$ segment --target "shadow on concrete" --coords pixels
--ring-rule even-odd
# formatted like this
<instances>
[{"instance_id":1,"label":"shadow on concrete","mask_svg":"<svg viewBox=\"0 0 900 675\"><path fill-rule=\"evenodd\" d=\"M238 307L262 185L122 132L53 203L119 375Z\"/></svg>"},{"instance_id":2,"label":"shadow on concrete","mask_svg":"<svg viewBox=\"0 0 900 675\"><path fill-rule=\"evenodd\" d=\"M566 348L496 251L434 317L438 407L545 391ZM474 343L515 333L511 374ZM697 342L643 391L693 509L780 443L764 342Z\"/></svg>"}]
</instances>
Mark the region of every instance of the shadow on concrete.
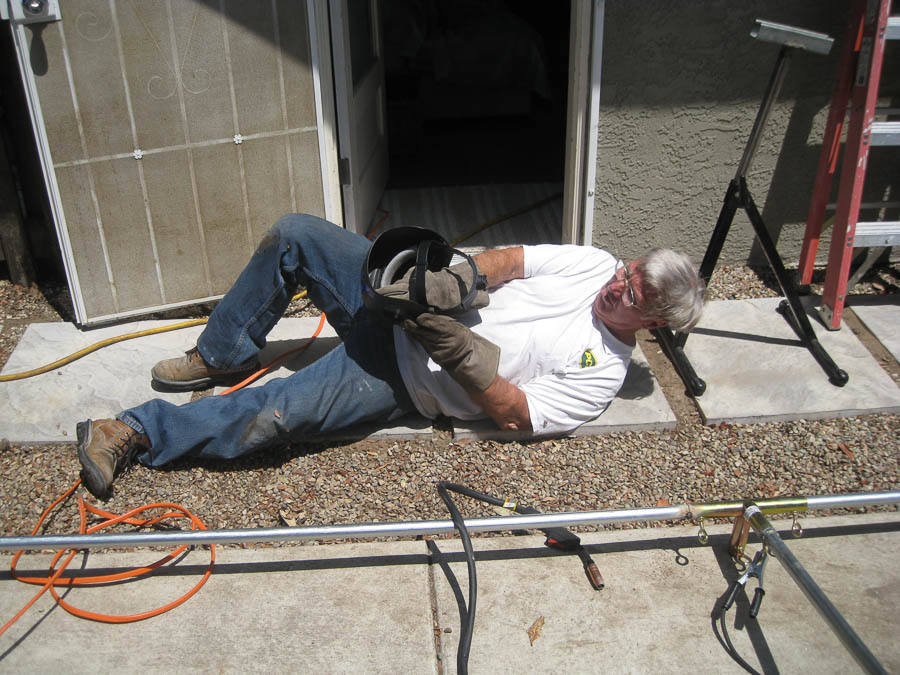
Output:
<instances>
[{"instance_id":1,"label":"shadow on concrete","mask_svg":"<svg viewBox=\"0 0 900 675\"><path fill-rule=\"evenodd\" d=\"M0 663L32 635L45 620L57 611L62 611L59 602L55 602L47 611L43 612L37 620L16 640L5 650L0 655ZM82 576L90 574L95 574L96 572L85 569L88 555L83 555L81 568L79 571ZM59 594L61 599L65 600L68 595L75 589L71 587ZM5 570L0 576L4 579L13 579L12 575ZM39 575L47 575L47 570L45 569L34 572ZM72 570L67 570L71 576L75 576ZM26 575L27 572L20 571L19 575Z\"/></svg>"},{"instance_id":2,"label":"shadow on concrete","mask_svg":"<svg viewBox=\"0 0 900 675\"><path fill-rule=\"evenodd\" d=\"M802 342L799 340L778 338L724 330L697 327L692 330L693 333L716 337L721 337L731 339L748 341L779 345L805 348Z\"/></svg>"},{"instance_id":3,"label":"shadow on concrete","mask_svg":"<svg viewBox=\"0 0 900 675\"><path fill-rule=\"evenodd\" d=\"M617 397L630 400L638 400L650 396L653 392L655 388L655 382L652 371L648 365L632 361L629 366L625 379L621 388L617 394Z\"/></svg>"}]
</instances>

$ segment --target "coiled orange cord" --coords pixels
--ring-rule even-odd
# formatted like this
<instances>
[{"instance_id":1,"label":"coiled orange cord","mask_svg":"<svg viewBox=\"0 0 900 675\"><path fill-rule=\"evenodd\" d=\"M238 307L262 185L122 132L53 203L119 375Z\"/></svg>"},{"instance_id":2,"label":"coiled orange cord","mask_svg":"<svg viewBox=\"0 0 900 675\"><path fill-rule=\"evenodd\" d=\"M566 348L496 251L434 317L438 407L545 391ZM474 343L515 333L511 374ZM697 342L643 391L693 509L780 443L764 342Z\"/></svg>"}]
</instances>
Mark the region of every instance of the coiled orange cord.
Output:
<instances>
[{"instance_id":1,"label":"coiled orange cord","mask_svg":"<svg viewBox=\"0 0 900 675\"><path fill-rule=\"evenodd\" d=\"M193 588L184 595L172 602L152 610L130 615L110 615L83 610L64 601L56 591L56 586L69 587L81 585L106 583L138 578L160 567L181 555L188 547L183 545L150 565L114 574L72 577L62 574L77 553L77 549L72 549L57 569L57 564L66 552L60 550L52 559L48 576L25 576L17 573L16 566L24 551L18 551L14 556L10 567L12 576L20 582L42 586L41 590L8 622L0 630L1 635L27 611L45 591L49 590L58 604L71 614L79 617L107 623L126 623L142 620L165 612L181 604L194 595L205 583L211 574L215 560L215 547L210 545L210 564L203 576ZM185 508L172 503L157 503L138 507L120 515L106 512L86 502L82 496L78 494L78 504L80 519L79 534L91 534L118 523L125 523L141 527L153 526L169 518L189 518L193 529L207 529L203 522ZM56 506L73 494L81 482L80 478L60 497L49 506L40 517L30 536L36 535L44 521ZM134 517L138 514L153 509L168 509L173 510L152 518L144 520ZM99 523L87 528L87 512L105 518Z\"/></svg>"},{"instance_id":2,"label":"coiled orange cord","mask_svg":"<svg viewBox=\"0 0 900 675\"><path fill-rule=\"evenodd\" d=\"M151 610L130 615L111 615L94 612L78 608L63 600L57 592L56 587L70 588L74 586L106 583L138 578L151 572L180 556L189 546L183 545L150 565L114 574L89 576L62 576L65 569L78 553L77 549L71 550L57 569L57 564L67 551L61 550L53 557L47 576L25 576L17 573L16 566L24 551L17 551L12 560L10 570L13 577L20 582L43 586L36 595L11 619L0 630L0 636L11 626L48 590L63 609L78 617L106 623L128 623L156 616L182 604L195 594L206 582L212 573L215 561L215 547L210 545L210 565L196 585L184 595L169 603ZM204 523L195 515L180 505L164 502L140 506L118 516L102 510L86 502L82 496L77 495L80 520L79 534L91 534L120 522L140 527L152 527L167 519L174 518L185 518L191 520L192 530L207 529ZM312 336L300 346L281 355L237 385L223 391L220 395L228 394L253 382L285 358L308 347L320 333L327 318L322 314L317 327ZM73 494L81 483L80 478L42 513L30 536L35 536L53 509ZM144 520L134 517L140 513L155 509L168 509L169 511L155 517ZM105 519L91 527L87 527L87 512Z\"/></svg>"}]
</instances>

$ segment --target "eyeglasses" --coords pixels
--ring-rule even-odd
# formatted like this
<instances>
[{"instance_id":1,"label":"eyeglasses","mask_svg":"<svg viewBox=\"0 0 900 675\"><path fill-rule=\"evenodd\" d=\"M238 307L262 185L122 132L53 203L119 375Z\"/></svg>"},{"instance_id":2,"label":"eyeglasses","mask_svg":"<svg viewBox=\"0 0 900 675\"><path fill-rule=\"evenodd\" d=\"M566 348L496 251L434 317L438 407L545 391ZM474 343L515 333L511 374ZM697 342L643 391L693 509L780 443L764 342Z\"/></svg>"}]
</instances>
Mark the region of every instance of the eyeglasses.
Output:
<instances>
[{"instance_id":1,"label":"eyeglasses","mask_svg":"<svg viewBox=\"0 0 900 675\"><path fill-rule=\"evenodd\" d=\"M619 261L622 265L624 282L627 293L622 297L626 305L638 308L638 304L636 295L630 279L630 274L628 266L625 262L620 259Z\"/></svg>"}]
</instances>

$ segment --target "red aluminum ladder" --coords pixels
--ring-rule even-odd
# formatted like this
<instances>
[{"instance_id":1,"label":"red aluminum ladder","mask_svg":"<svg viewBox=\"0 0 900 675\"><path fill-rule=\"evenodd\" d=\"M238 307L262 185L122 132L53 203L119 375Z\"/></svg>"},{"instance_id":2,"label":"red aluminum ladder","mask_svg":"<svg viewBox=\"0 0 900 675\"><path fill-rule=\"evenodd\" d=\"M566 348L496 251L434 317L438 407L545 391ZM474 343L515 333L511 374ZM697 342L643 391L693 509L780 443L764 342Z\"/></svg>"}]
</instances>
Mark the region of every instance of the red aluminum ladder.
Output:
<instances>
[{"instance_id":1,"label":"red aluminum ladder","mask_svg":"<svg viewBox=\"0 0 900 675\"><path fill-rule=\"evenodd\" d=\"M843 160L820 314L826 326L833 330L839 329L847 292L851 262L855 248L900 245L900 222L858 222L870 145L900 145L900 122L878 122L874 120L886 39L900 39L900 17L890 17L891 0L855 0L851 10L848 35L842 54L828 118L799 262L800 284L810 283L841 142L841 134L848 102L850 106Z\"/></svg>"}]
</instances>

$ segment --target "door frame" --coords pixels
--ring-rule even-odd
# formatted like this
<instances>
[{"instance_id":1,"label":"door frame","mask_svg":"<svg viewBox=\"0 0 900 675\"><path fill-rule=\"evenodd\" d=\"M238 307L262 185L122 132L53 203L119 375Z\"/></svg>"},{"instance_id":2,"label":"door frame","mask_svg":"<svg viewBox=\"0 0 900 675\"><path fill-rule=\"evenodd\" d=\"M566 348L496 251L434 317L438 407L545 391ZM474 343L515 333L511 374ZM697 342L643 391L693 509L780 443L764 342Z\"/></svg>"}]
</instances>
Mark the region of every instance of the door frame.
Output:
<instances>
[{"instance_id":1,"label":"door frame","mask_svg":"<svg viewBox=\"0 0 900 675\"><path fill-rule=\"evenodd\" d=\"M66 224L59 188L51 158L50 147L34 75L26 56L30 52L24 24L13 20L4 12L0 19L9 20L9 28L12 33L16 54L16 60L23 86L30 118L35 137L41 170L45 181L48 203L59 245L76 323L80 325L87 325L88 319L72 248L72 244ZM7 29L1 24L0 29Z\"/></svg>"},{"instance_id":2,"label":"door frame","mask_svg":"<svg viewBox=\"0 0 900 675\"><path fill-rule=\"evenodd\" d=\"M603 27L606 0L572 0L570 14L569 84L568 89L563 215L561 243L592 246L594 205L601 82Z\"/></svg>"},{"instance_id":3,"label":"door frame","mask_svg":"<svg viewBox=\"0 0 900 675\"><path fill-rule=\"evenodd\" d=\"M335 107L334 74L332 55L328 3L314 0L307 0L307 9L310 38L311 63L314 88L320 162L325 214L325 219L344 227L342 188L340 177L337 120Z\"/></svg>"},{"instance_id":4,"label":"door frame","mask_svg":"<svg viewBox=\"0 0 900 675\"><path fill-rule=\"evenodd\" d=\"M563 204L560 242L566 244L592 245L600 93L605 0L571 0L569 39L569 79L567 99L567 117ZM326 218L344 226L341 183L339 169L338 138L334 94L334 69L327 3L307 0L320 153Z\"/></svg>"}]
</instances>

